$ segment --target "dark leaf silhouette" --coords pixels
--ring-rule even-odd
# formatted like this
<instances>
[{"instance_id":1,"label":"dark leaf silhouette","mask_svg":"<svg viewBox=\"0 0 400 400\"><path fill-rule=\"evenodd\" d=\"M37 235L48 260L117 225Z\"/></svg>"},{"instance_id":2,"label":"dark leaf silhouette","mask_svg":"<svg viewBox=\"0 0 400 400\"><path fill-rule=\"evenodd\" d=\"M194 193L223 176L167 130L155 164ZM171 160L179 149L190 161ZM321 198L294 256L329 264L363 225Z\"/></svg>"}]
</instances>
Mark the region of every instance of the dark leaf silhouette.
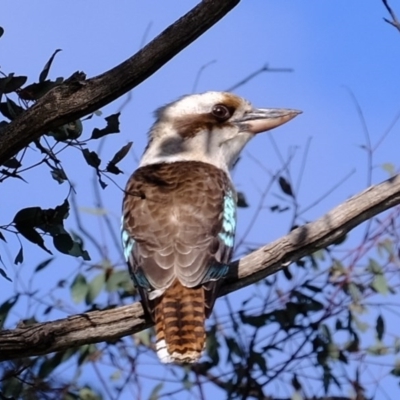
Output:
<instances>
[{"instance_id":1,"label":"dark leaf silhouette","mask_svg":"<svg viewBox=\"0 0 400 400\"><path fill-rule=\"evenodd\" d=\"M250 207L249 206L249 205L246 198L245 194L242 192L237 192L237 207L244 208Z\"/></svg>"},{"instance_id":2,"label":"dark leaf silhouette","mask_svg":"<svg viewBox=\"0 0 400 400\"><path fill-rule=\"evenodd\" d=\"M12 121L13 120L25 111L23 108L18 105L12 100L8 98L6 98L6 102L1 102L0 105L0 110L1 114L7 118Z\"/></svg>"},{"instance_id":3,"label":"dark leaf silhouette","mask_svg":"<svg viewBox=\"0 0 400 400\"><path fill-rule=\"evenodd\" d=\"M82 152L83 155L88 165L92 166L93 168L98 169L101 163L101 159L99 157L96 152L88 150L89 149L84 149Z\"/></svg>"},{"instance_id":4,"label":"dark leaf silhouette","mask_svg":"<svg viewBox=\"0 0 400 400\"><path fill-rule=\"evenodd\" d=\"M0 78L0 93L5 94L12 92L14 92L27 82L27 77L25 76L13 76L13 74L10 74L10 75L4 78Z\"/></svg>"},{"instance_id":5,"label":"dark leaf silhouette","mask_svg":"<svg viewBox=\"0 0 400 400\"><path fill-rule=\"evenodd\" d=\"M39 82L41 83L45 81L47 77L51 66L53 61L56 54L62 50L57 48L48 61L45 65L39 77Z\"/></svg>"},{"instance_id":6,"label":"dark leaf silhouette","mask_svg":"<svg viewBox=\"0 0 400 400\"><path fill-rule=\"evenodd\" d=\"M278 182L282 191L287 195L294 197L291 185L290 184L284 177L280 176Z\"/></svg>"},{"instance_id":7,"label":"dark leaf silhouette","mask_svg":"<svg viewBox=\"0 0 400 400\"><path fill-rule=\"evenodd\" d=\"M102 129L95 128L92 133L91 139L97 139L109 134L115 133L119 133L120 132L119 127L119 119L120 113L116 113L105 118L105 119L107 123L106 127Z\"/></svg>"},{"instance_id":8,"label":"dark leaf silhouette","mask_svg":"<svg viewBox=\"0 0 400 400\"><path fill-rule=\"evenodd\" d=\"M21 163L14 157L10 159L3 163L4 166L8 168L12 168L15 169L20 167L21 165Z\"/></svg>"}]
</instances>

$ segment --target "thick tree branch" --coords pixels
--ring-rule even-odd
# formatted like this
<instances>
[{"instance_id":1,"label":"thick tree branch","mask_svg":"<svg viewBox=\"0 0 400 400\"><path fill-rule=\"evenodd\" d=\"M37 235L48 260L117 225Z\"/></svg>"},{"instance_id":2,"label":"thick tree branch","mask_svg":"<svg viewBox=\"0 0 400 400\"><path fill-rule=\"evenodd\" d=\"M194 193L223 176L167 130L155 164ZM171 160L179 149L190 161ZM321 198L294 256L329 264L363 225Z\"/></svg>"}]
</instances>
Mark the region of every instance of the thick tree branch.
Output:
<instances>
[{"instance_id":1,"label":"thick tree branch","mask_svg":"<svg viewBox=\"0 0 400 400\"><path fill-rule=\"evenodd\" d=\"M253 283L284 268L284 266L318 250L327 247L359 224L394 206L400 204L400 174L378 185L373 186L354 196L314 222L305 225L294 230L287 235L278 240L261 248L238 261L232 263L230 273L222 289L220 296L226 294ZM152 325L146 318L140 303L136 303L128 306L119 307L109 310L88 312L52 322L42 323L0 332L0 361L17 358L39 355L61 350L80 345L105 341L114 341L123 336L135 333Z\"/></svg>"},{"instance_id":2,"label":"thick tree branch","mask_svg":"<svg viewBox=\"0 0 400 400\"><path fill-rule=\"evenodd\" d=\"M56 87L45 95L33 106L0 131L0 165L16 154L34 140L50 130L95 111L126 93L145 80L227 14L241 0L203 0L202 2L164 31L136 54L119 65L99 76L86 80L85 73L76 73L61 85Z\"/></svg>"}]
</instances>

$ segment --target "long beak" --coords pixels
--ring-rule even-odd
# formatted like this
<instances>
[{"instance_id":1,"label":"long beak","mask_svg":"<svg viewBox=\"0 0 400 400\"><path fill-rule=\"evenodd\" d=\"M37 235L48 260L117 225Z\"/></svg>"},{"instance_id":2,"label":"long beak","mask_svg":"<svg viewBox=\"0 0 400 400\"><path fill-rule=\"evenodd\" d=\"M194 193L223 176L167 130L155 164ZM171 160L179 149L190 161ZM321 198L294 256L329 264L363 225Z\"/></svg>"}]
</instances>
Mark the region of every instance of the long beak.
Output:
<instances>
[{"instance_id":1,"label":"long beak","mask_svg":"<svg viewBox=\"0 0 400 400\"><path fill-rule=\"evenodd\" d=\"M239 120L235 121L236 124L240 125L241 129L251 133L256 134L270 130L279 126L289 121L298 115L302 113L302 111L290 109L255 109L250 112L246 113L244 117Z\"/></svg>"}]
</instances>

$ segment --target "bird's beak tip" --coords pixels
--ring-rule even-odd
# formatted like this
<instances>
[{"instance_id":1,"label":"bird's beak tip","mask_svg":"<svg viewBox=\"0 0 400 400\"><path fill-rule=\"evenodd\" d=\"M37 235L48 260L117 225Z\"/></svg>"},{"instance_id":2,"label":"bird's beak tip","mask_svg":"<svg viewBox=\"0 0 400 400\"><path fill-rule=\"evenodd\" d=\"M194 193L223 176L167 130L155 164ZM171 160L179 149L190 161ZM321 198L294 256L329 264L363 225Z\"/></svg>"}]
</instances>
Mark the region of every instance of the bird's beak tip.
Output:
<instances>
[{"instance_id":1,"label":"bird's beak tip","mask_svg":"<svg viewBox=\"0 0 400 400\"><path fill-rule=\"evenodd\" d=\"M245 122L247 130L251 133L256 134L270 130L275 128L289 121L294 118L298 115L302 113L302 111L293 109L257 109L248 115Z\"/></svg>"}]
</instances>

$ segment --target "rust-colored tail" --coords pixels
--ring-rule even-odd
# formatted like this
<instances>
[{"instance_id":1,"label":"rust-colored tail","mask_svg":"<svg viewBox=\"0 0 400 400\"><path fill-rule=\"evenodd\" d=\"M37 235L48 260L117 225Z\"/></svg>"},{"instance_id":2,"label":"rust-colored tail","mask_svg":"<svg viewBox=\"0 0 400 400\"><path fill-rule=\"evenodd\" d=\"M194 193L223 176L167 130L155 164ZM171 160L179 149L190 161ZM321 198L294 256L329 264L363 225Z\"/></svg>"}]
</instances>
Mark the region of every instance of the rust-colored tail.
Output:
<instances>
[{"instance_id":1,"label":"rust-colored tail","mask_svg":"<svg viewBox=\"0 0 400 400\"><path fill-rule=\"evenodd\" d=\"M205 307L204 290L202 287L196 288L190 288L184 287L177 279L164 293L160 298L155 308L156 340L156 344L157 354L161 361L165 363L175 362L178 363L190 363L198 361L203 351L205 340Z\"/></svg>"}]
</instances>

